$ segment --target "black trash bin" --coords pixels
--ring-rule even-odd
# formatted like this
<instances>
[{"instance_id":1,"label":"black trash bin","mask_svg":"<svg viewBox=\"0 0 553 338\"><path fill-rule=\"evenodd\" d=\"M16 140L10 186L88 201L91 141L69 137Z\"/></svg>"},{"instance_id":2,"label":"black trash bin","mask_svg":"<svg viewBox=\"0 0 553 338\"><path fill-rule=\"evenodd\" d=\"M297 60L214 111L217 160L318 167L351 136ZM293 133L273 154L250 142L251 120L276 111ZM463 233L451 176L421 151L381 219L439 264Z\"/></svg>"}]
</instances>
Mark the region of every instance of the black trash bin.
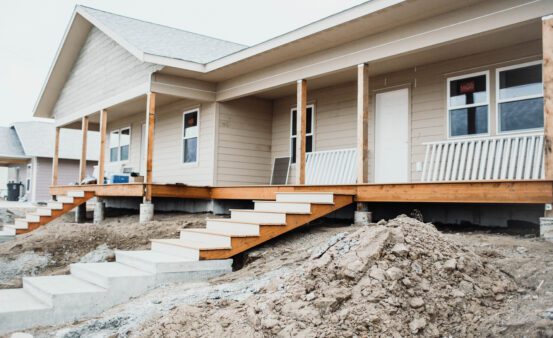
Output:
<instances>
[{"instance_id":1,"label":"black trash bin","mask_svg":"<svg viewBox=\"0 0 553 338\"><path fill-rule=\"evenodd\" d=\"M17 201L19 200L20 192L22 184L20 183L11 182L7 184L8 191L7 198L8 201Z\"/></svg>"}]
</instances>

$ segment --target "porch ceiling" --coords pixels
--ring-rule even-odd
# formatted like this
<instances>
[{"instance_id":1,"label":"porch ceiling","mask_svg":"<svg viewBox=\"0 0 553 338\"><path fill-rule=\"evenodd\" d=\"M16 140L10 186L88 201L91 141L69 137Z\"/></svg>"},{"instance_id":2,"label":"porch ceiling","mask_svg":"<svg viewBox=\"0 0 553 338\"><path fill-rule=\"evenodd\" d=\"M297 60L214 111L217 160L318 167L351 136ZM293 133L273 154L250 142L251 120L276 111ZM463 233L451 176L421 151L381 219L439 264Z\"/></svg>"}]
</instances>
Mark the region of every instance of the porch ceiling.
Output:
<instances>
[{"instance_id":1,"label":"porch ceiling","mask_svg":"<svg viewBox=\"0 0 553 338\"><path fill-rule=\"evenodd\" d=\"M379 75L427 65L446 60L460 58L475 54L494 50L531 41L541 40L541 20L536 19L517 25L510 26L503 29L485 33L467 39L456 41L433 48L371 63L370 68L371 76ZM357 69L353 67L348 69L308 80L308 91L357 80ZM254 96L267 99L274 99L295 94L296 88L295 83L291 83L284 86L258 93Z\"/></svg>"}]
</instances>

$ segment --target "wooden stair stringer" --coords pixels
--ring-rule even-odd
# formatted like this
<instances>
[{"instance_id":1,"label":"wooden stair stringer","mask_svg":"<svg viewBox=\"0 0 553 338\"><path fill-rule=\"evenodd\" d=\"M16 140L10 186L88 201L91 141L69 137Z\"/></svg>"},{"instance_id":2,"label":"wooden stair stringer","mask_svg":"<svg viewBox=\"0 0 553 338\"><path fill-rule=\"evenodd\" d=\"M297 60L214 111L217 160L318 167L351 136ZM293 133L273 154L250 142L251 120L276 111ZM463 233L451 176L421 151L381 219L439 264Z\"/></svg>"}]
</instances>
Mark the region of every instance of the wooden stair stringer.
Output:
<instances>
[{"instance_id":1,"label":"wooden stair stringer","mask_svg":"<svg viewBox=\"0 0 553 338\"><path fill-rule=\"evenodd\" d=\"M206 250L200 250L200 260L226 259L259 245L265 242L313 221L350 204L353 203L353 195L342 195L334 194L334 204L312 204L311 209L311 214L287 214L286 219L286 225L260 225L260 236L238 237L231 237L231 243L232 249Z\"/></svg>"},{"instance_id":2,"label":"wooden stair stringer","mask_svg":"<svg viewBox=\"0 0 553 338\"><path fill-rule=\"evenodd\" d=\"M28 222L28 229L16 229L16 235L23 234L33 231L42 226L49 223L59 217L69 212L75 208L91 199L95 196L94 192L89 191L85 191L84 197L73 197L73 203L63 203L63 209L51 209L51 215L49 216L42 215L39 222Z\"/></svg>"}]
</instances>

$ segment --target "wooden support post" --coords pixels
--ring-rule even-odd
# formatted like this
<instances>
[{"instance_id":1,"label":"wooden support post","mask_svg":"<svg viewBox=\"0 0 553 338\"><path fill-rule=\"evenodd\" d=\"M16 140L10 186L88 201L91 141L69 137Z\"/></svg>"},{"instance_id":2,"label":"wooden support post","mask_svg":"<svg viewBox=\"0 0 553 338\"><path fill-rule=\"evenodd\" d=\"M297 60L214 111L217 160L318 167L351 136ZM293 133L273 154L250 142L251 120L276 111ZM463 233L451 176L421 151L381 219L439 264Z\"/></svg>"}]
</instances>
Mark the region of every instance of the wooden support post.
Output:
<instances>
[{"instance_id":1,"label":"wooden support post","mask_svg":"<svg viewBox=\"0 0 553 338\"><path fill-rule=\"evenodd\" d=\"M107 110L101 110L100 115L100 148L98 166L98 173L97 184L104 184L105 166L105 153L106 141L107 119Z\"/></svg>"},{"instance_id":2,"label":"wooden support post","mask_svg":"<svg viewBox=\"0 0 553 338\"><path fill-rule=\"evenodd\" d=\"M544 171L546 180L553 180L553 16L543 17L542 24L542 37L543 59L543 67L542 71L543 75L544 113ZM551 205L546 205L545 217L553 217L553 210L551 210Z\"/></svg>"},{"instance_id":3,"label":"wooden support post","mask_svg":"<svg viewBox=\"0 0 553 338\"><path fill-rule=\"evenodd\" d=\"M79 183L80 183L86 178L87 160L87 144L88 124L89 120L88 116L84 116L82 119L82 144L81 153L80 166Z\"/></svg>"},{"instance_id":4,"label":"wooden support post","mask_svg":"<svg viewBox=\"0 0 553 338\"><path fill-rule=\"evenodd\" d=\"M52 165L52 186L56 186L58 183L58 174L59 154L60 132L60 127L56 127L55 132L55 136L54 151Z\"/></svg>"},{"instance_id":5,"label":"wooden support post","mask_svg":"<svg viewBox=\"0 0 553 338\"><path fill-rule=\"evenodd\" d=\"M368 183L368 127L369 105L369 68L368 64L360 64L358 67L357 116L357 183L361 184L364 183Z\"/></svg>"},{"instance_id":6,"label":"wooden support post","mask_svg":"<svg viewBox=\"0 0 553 338\"><path fill-rule=\"evenodd\" d=\"M152 188L151 190L152 179L153 147L154 134L155 124L155 111L156 93L150 92L147 96L147 105L146 128L147 132L146 159L146 179L145 177L146 188L144 200L146 202L151 202L152 198Z\"/></svg>"},{"instance_id":7,"label":"wooden support post","mask_svg":"<svg viewBox=\"0 0 553 338\"><path fill-rule=\"evenodd\" d=\"M307 99L307 84L306 80L297 80L297 102L296 139L296 184L302 185L305 184L306 149L306 133L307 107L306 103Z\"/></svg>"}]
</instances>

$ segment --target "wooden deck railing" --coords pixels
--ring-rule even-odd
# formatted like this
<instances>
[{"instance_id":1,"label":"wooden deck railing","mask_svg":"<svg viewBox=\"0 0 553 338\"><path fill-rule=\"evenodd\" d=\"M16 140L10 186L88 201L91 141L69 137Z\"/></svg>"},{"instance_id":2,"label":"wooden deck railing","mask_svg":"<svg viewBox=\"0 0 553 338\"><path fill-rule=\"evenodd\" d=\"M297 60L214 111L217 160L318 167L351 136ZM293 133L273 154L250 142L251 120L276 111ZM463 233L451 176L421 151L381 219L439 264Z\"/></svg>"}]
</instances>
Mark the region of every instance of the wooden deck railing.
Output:
<instances>
[{"instance_id":1,"label":"wooden deck railing","mask_svg":"<svg viewBox=\"0 0 553 338\"><path fill-rule=\"evenodd\" d=\"M306 154L306 184L317 184L321 185L328 184L356 184L356 149L342 149L340 150L335 150L314 152Z\"/></svg>"},{"instance_id":2,"label":"wooden deck railing","mask_svg":"<svg viewBox=\"0 0 553 338\"><path fill-rule=\"evenodd\" d=\"M544 140L543 133L533 133L535 134L513 135L493 137L475 138L437 142L423 143L426 147L422 176L422 182L449 181L498 180L544 179L543 156Z\"/></svg>"}]
</instances>

